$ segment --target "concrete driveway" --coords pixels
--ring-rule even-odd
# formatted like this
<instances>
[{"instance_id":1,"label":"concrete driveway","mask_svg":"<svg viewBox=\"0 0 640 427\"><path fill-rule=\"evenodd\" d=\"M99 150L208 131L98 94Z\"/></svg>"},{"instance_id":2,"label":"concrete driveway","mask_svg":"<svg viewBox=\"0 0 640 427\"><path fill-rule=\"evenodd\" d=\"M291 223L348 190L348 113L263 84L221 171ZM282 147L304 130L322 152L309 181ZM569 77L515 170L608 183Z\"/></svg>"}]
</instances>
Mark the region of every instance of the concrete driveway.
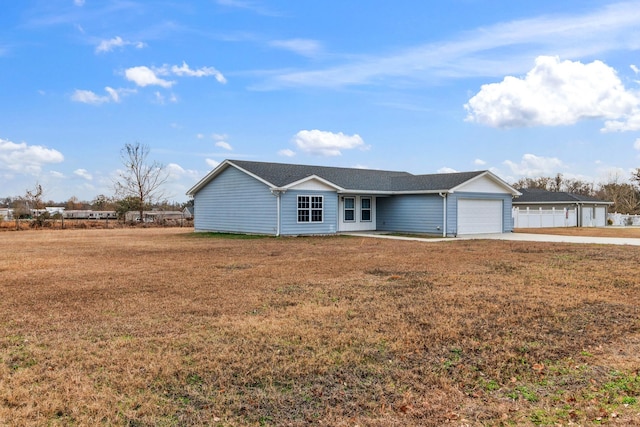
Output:
<instances>
[{"instance_id":1,"label":"concrete driveway","mask_svg":"<svg viewBox=\"0 0 640 427\"><path fill-rule=\"evenodd\" d=\"M486 239L516 241L548 242L587 244L622 245L640 246L640 239L636 238L616 238L600 237L578 236L571 236L536 234L516 233L484 234L457 236L459 237L441 238L420 237L408 236L400 236L385 234L361 232L359 233L343 233L348 235L364 237L403 240L433 242L471 240Z\"/></svg>"},{"instance_id":2,"label":"concrete driveway","mask_svg":"<svg viewBox=\"0 0 640 427\"><path fill-rule=\"evenodd\" d=\"M458 239L493 239L502 240L521 241L544 242L576 243L581 244L597 244L620 245L627 245L640 246L640 239L636 238L619 238L601 237L579 236L548 235L544 234L510 233L502 233L500 234L472 235L464 236L459 236Z\"/></svg>"}]
</instances>

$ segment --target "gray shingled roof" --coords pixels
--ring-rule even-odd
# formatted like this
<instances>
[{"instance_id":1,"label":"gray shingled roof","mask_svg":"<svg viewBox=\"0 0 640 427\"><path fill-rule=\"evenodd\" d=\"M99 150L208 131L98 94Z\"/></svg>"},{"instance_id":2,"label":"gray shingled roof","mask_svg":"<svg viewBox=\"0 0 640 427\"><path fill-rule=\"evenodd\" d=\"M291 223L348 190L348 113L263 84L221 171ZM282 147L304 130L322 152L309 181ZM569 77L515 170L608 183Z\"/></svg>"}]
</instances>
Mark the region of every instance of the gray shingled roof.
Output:
<instances>
[{"instance_id":1,"label":"gray shingled roof","mask_svg":"<svg viewBox=\"0 0 640 427\"><path fill-rule=\"evenodd\" d=\"M593 197L565 192L554 192L541 189L518 189L523 194L512 202L513 204L540 203L603 203L601 204L611 203Z\"/></svg>"},{"instance_id":2,"label":"gray shingled roof","mask_svg":"<svg viewBox=\"0 0 640 427\"><path fill-rule=\"evenodd\" d=\"M233 160L229 160L229 162L255 175L277 187L282 187L313 175L317 176L347 190L370 191L444 191L449 190L485 172L483 171L421 175L413 175L407 172L331 167Z\"/></svg>"}]
</instances>

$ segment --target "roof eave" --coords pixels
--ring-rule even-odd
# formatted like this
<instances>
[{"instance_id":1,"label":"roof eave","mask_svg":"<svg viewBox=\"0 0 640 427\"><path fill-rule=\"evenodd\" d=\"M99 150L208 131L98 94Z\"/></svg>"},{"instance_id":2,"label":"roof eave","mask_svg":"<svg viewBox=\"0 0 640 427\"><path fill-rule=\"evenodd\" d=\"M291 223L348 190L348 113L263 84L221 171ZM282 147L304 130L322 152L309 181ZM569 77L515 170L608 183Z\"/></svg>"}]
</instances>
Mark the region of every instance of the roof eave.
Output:
<instances>
[{"instance_id":1,"label":"roof eave","mask_svg":"<svg viewBox=\"0 0 640 427\"><path fill-rule=\"evenodd\" d=\"M570 200L548 201L518 201L514 200L511 204L521 204L519 205L526 204L590 204L613 205L615 202L599 201L586 201Z\"/></svg>"},{"instance_id":2,"label":"roof eave","mask_svg":"<svg viewBox=\"0 0 640 427\"><path fill-rule=\"evenodd\" d=\"M450 191L442 189L440 190L405 190L401 191L393 190L377 190L355 189L345 189L337 192L340 194L356 194L379 195L398 195L421 194L429 194L450 193Z\"/></svg>"}]
</instances>

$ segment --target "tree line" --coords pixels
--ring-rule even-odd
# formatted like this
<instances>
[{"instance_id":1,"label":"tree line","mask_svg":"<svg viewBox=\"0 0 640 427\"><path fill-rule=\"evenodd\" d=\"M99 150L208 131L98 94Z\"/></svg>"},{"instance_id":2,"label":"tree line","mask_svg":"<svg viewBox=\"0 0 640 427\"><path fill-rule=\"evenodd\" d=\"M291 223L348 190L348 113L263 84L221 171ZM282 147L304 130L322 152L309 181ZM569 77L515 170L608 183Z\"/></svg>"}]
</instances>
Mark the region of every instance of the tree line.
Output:
<instances>
[{"instance_id":1,"label":"tree line","mask_svg":"<svg viewBox=\"0 0 640 427\"><path fill-rule=\"evenodd\" d=\"M591 197L602 200L613 202L609 209L610 212L616 212L624 214L640 214L640 168L636 168L631 174L629 182L626 182L618 176L611 177L608 182L598 185L577 179L568 179L559 173L552 177L523 178L512 184L515 188L522 189L541 189L554 192L566 192L579 195Z\"/></svg>"},{"instance_id":2,"label":"tree line","mask_svg":"<svg viewBox=\"0 0 640 427\"><path fill-rule=\"evenodd\" d=\"M80 210L115 211L119 219L124 217L128 211L138 211L140 219L144 217L144 211L152 209L167 210L181 210L192 202L182 203L171 202L167 200L164 187L169 177L168 172L163 164L147 159L150 152L149 146L139 143L127 143L120 152L123 169L113 183L114 194L110 196L100 194L91 201L80 201L77 197L73 196L65 202L57 202L50 200L45 200L45 190L41 184L36 182L33 188L26 190L24 195L9 197L0 200L0 204L13 209L13 214L17 219L30 218L32 210L42 210L47 206L63 207L68 210ZM38 220L47 218L34 218Z\"/></svg>"}]
</instances>

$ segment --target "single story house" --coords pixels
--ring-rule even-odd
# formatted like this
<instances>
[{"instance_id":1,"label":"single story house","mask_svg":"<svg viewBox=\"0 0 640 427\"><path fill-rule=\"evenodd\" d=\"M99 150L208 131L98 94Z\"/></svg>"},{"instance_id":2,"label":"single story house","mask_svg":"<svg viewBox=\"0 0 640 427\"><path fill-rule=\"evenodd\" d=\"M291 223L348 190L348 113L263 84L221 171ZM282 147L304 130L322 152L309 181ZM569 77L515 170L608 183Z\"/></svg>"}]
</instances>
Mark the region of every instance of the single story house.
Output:
<instances>
[{"instance_id":1,"label":"single story house","mask_svg":"<svg viewBox=\"0 0 640 427\"><path fill-rule=\"evenodd\" d=\"M614 203L603 201L592 197L566 192L553 192L541 189L519 189L522 195L513 200L513 212L514 228L574 227L605 227L607 220L607 208Z\"/></svg>"},{"instance_id":2,"label":"single story house","mask_svg":"<svg viewBox=\"0 0 640 427\"><path fill-rule=\"evenodd\" d=\"M183 213L183 217L186 219L193 219L194 215L194 207L192 206L185 206L182 211Z\"/></svg>"},{"instance_id":3,"label":"single story house","mask_svg":"<svg viewBox=\"0 0 640 427\"><path fill-rule=\"evenodd\" d=\"M145 223L160 222L164 220L179 220L184 219L184 211L169 211L154 210L150 211L143 211L143 220ZM125 220L132 222L142 222L139 211L130 211L125 214Z\"/></svg>"},{"instance_id":4,"label":"single story house","mask_svg":"<svg viewBox=\"0 0 640 427\"><path fill-rule=\"evenodd\" d=\"M9 208L0 208L0 220L9 220L13 218L13 209Z\"/></svg>"},{"instance_id":5,"label":"single story house","mask_svg":"<svg viewBox=\"0 0 640 427\"><path fill-rule=\"evenodd\" d=\"M445 236L454 236L465 234L512 232L512 198L521 193L489 171L418 175L403 172L230 160L225 160L186 193L194 198L194 231L209 231L276 235L306 235L361 231L380 231L431 234Z\"/></svg>"}]
</instances>

